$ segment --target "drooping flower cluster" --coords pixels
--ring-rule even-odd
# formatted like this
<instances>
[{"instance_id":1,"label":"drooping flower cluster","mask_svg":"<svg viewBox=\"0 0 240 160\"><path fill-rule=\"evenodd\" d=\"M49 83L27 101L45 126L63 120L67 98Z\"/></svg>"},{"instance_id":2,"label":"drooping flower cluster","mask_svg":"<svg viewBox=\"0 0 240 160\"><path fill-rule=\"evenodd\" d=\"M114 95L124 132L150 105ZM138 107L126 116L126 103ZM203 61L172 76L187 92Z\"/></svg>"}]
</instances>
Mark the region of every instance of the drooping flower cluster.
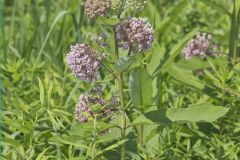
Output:
<instances>
[{"instance_id":1,"label":"drooping flower cluster","mask_svg":"<svg viewBox=\"0 0 240 160\"><path fill-rule=\"evenodd\" d=\"M112 114L112 112L106 101L103 98L100 92L99 88L97 88L90 91L91 93L86 95L82 94L80 95L79 102L76 107L74 114L75 115L75 119L80 122L88 122L92 120L94 116L98 119L106 118ZM96 108L97 106L97 110ZM94 92L96 93L93 93ZM98 111L95 111L96 110Z\"/></svg>"},{"instance_id":2,"label":"drooping flower cluster","mask_svg":"<svg viewBox=\"0 0 240 160\"><path fill-rule=\"evenodd\" d=\"M143 10L144 10L145 6L146 8L147 0L127 0L126 2L127 6L130 6L132 10L137 11L135 12L139 12Z\"/></svg>"},{"instance_id":3,"label":"drooping flower cluster","mask_svg":"<svg viewBox=\"0 0 240 160\"><path fill-rule=\"evenodd\" d=\"M96 54L93 50L91 50L87 44L77 44L79 43L76 44L71 46L71 50L70 51L67 55L67 62L68 66L77 78L81 79L82 80L86 80L92 82L96 80L98 72L98 70L100 67L100 62L101 56L98 60Z\"/></svg>"},{"instance_id":4,"label":"drooping flower cluster","mask_svg":"<svg viewBox=\"0 0 240 160\"><path fill-rule=\"evenodd\" d=\"M121 10L123 6L123 0L111 0L111 9L113 12L113 14L119 14L119 13Z\"/></svg>"},{"instance_id":5,"label":"drooping flower cluster","mask_svg":"<svg viewBox=\"0 0 240 160\"><path fill-rule=\"evenodd\" d=\"M93 20L100 16L105 16L108 12L111 6L110 1L108 0L86 0L85 5L85 13L90 20Z\"/></svg>"},{"instance_id":6,"label":"drooping flower cluster","mask_svg":"<svg viewBox=\"0 0 240 160\"><path fill-rule=\"evenodd\" d=\"M189 59L193 57L194 56L198 56L202 58L205 58L207 56L217 56L219 53L213 49L219 48L216 46L218 45L213 45L212 42L212 36L210 34L204 33L198 33L196 37L195 38L190 40L186 47L184 48L182 52L183 52L185 59Z\"/></svg>"},{"instance_id":7,"label":"drooping flower cluster","mask_svg":"<svg viewBox=\"0 0 240 160\"><path fill-rule=\"evenodd\" d=\"M127 18L124 22L117 25L116 26L115 28L116 36L118 42L118 46L121 47L125 50L131 47L131 51L132 50L135 52L145 52L149 49L151 48L154 37L154 33L151 24L144 19L142 18L138 18L132 17L134 18Z\"/></svg>"}]
</instances>

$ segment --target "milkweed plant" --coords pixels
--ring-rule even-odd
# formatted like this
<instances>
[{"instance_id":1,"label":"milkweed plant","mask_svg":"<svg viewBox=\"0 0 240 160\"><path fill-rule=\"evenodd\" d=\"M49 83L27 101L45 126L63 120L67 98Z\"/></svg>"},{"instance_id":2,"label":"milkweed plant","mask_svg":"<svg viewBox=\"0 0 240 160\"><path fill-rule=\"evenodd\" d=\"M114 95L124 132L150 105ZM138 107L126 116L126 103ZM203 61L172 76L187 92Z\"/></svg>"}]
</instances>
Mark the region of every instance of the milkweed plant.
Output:
<instances>
[{"instance_id":1,"label":"milkweed plant","mask_svg":"<svg viewBox=\"0 0 240 160\"><path fill-rule=\"evenodd\" d=\"M79 101L76 105L74 113L74 118L79 125L88 125L91 131L88 151L84 154L87 159L100 159L104 153L113 149L119 153L118 160L130 159L131 156L128 145L131 140L130 132L136 138L136 150L143 159L149 159L148 146L149 139L156 134L154 131L154 127L150 129L149 126L164 126L176 122L212 122L223 116L228 112L228 108L224 107L224 102L223 95L217 95L215 99L221 99L221 104L207 102L191 104L189 101L189 107L181 108L176 107L164 109L160 104L163 90L159 85L166 73L179 82L190 86L207 94L212 94L213 87L222 90L222 94L231 94L229 90L224 90L221 85L212 82L214 78L210 74L217 72L215 65L217 59L223 57L221 48L221 43L216 42L213 35L204 31L197 30L187 33L186 37L183 39L184 43L178 45L169 52L170 58L164 57L155 62L154 57L157 51L161 46L156 45L161 37L161 33L153 22L146 17L142 16L141 12L146 8L147 0L86 0L84 4L84 12L90 24L100 23L103 29L101 34L90 44L82 42L73 43L66 57L66 64L76 78L80 81L85 81L95 86L87 92L79 95ZM112 81L106 83L110 91L106 89L106 85L102 86L101 78L104 73L112 76ZM177 51L182 53L179 58L182 60L172 63ZM197 64L195 68L186 70L186 66L190 63L192 65ZM114 138L107 139L113 130L117 133ZM106 143L111 141L115 142L111 146L106 146L101 143ZM235 65L234 60L229 58L230 64ZM106 30L110 33L106 35ZM159 52L156 54L163 54Z\"/></svg>"}]
</instances>

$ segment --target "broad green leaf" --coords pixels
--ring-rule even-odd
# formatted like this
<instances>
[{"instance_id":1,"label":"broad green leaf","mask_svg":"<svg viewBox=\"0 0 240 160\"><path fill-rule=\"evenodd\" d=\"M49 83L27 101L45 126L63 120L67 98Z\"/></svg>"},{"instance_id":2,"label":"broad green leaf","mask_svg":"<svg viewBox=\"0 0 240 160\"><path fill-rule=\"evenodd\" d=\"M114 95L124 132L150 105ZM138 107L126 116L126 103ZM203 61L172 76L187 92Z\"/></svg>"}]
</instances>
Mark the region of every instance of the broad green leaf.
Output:
<instances>
[{"instance_id":1,"label":"broad green leaf","mask_svg":"<svg viewBox=\"0 0 240 160\"><path fill-rule=\"evenodd\" d=\"M173 64L172 63L171 67L169 67L167 71L169 74L171 76L178 81L192 87L200 90L204 90L206 88L206 84L198 78L195 76L193 74L191 70L187 70L178 66L179 65Z\"/></svg>"},{"instance_id":2,"label":"broad green leaf","mask_svg":"<svg viewBox=\"0 0 240 160\"><path fill-rule=\"evenodd\" d=\"M143 115L144 114L139 113L139 114L134 120L132 123L132 125L149 125L154 124L154 123Z\"/></svg>"},{"instance_id":3,"label":"broad green leaf","mask_svg":"<svg viewBox=\"0 0 240 160\"><path fill-rule=\"evenodd\" d=\"M166 117L166 109L158 109L160 110L155 110L148 112L144 114L146 118L147 118L153 122L156 123L164 124L168 124L172 122Z\"/></svg>"},{"instance_id":4,"label":"broad green leaf","mask_svg":"<svg viewBox=\"0 0 240 160\"><path fill-rule=\"evenodd\" d=\"M129 79L129 90L131 99L133 103L136 107L140 107L152 105L153 100L152 93L152 79L151 77L145 68L141 67L137 67L139 68L135 68L132 72Z\"/></svg>"},{"instance_id":5,"label":"broad green leaf","mask_svg":"<svg viewBox=\"0 0 240 160\"><path fill-rule=\"evenodd\" d=\"M186 108L171 108L167 109L166 116L172 121L179 121L198 122L213 122L217 120L219 118L223 116L227 113L229 109L224 107L218 106L214 106L210 104L201 104L203 105L199 105Z\"/></svg>"},{"instance_id":6,"label":"broad green leaf","mask_svg":"<svg viewBox=\"0 0 240 160\"><path fill-rule=\"evenodd\" d=\"M43 107L44 103L44 89L42 81L41 82L40 78L36 78L38 79L40 94L40 99L41 107Z\"/></svg>"},{"instance_id":7,"label":"broad green leaf","mask_svg":"<svg viewBox=\"0 0 240 160\"><path fill-rule=\"evenodd\" d=\"M202 60L202 59L198 57L194 57L190 59L185 60L187 59L184 59L178 62L177 64L179 67L188 69L194 71L196 70L209 68L212 66L207 62L209 61Z\"/></svg>"},{"instance_id":8,"label":"broad green leaf","mask_svg":"<svg viewBox=\"0 0 240 160\"><path fill-rule=\"evenodd\" d=\"M69 135L74 136L79 136L83 138L84 138L88 137L92 135L93 127L92 128L93 124L89 124L89 126L85 126L85 124L78 124L77 126L72 129L71 128L68 132Z\"/></svg>"},{"instance_id":9,"label":"broad green leaf","mask_svg":"<svg viewBox=\"0 0 240 160\"><path fill-rule=\"evenodd\" d=\"M152 75L153 73L157 68L164 58L164 56L165 48L163 47L159 47L161 46L157 43L154 43L153 46L152 50L151 48L152 52L152 55L151 60L149 64L147 70L148 68L149 73Z\"/></svg>"}]
</instances>

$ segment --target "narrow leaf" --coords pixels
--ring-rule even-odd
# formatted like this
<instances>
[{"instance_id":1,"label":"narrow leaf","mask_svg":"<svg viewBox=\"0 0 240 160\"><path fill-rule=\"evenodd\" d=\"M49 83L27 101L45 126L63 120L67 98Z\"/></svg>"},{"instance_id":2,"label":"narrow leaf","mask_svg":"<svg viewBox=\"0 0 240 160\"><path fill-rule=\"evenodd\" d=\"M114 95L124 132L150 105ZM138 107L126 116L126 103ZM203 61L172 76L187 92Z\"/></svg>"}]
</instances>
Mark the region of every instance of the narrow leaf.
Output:
<instances>
[{"instance_id":1,"label":"narrow leaf","mask_svg":"<svg viewBox=\"0 0 240 160\"><path fill-rule=\"evenodd\" d=\"M44 103L44 88L41 80L39 79L41 78L36 78L38 79L40 94L40 99L41 107L43 107Z\"/></svg>"},{"instance_id":2,"label":"narrow leaf","mask_svg":"<svg viewBox=\"0 0 240 160\"><path fill-rule=\"evenodd\" d=\"M96 156L97 156L107 151L111 150L120 146L126 142L127 141L129 140L127 139L123 140L122 140L118 142L117 142L114 144L106 148L99 152L98 152Z\"/></svg>"},{"instance_id":3,"label":"narrow leaf","mask_svg":"<svg viewBox=\"0 0 240 160\"><path fill-rule=\"evenodd\" d=\"M217 3L212 0L198 0L207 6L212 8L223 14L225 14L229 16L231 16L231 13L224 8L224 7Z\"/></svg>"},{"instance_id":4,"label":"narrow leaf","mask_svg":"<svg viewBox=\"0 0 240 160\"><path fill-rule=\"evenodd\" d=\"M65 144L72 145L76 147L85 148L83 149L88 149L88 146L86 146L82 144L80 144L78 140L74 139L73 140L69 139L68 140L61 137L54 137L50 139L51 141L58 142Z\"/></svg>"},{"instance_id":5,"label":"narrow leaf","mask_svg":"<svg viewBox=\"0 0 240 160\"><path fill-rule=\"evenodd\" d=\"M37 157L36 160L41 160L45 153L49 148L50 147L47 148L40 153Z\"/></svg>"}]
</instances>

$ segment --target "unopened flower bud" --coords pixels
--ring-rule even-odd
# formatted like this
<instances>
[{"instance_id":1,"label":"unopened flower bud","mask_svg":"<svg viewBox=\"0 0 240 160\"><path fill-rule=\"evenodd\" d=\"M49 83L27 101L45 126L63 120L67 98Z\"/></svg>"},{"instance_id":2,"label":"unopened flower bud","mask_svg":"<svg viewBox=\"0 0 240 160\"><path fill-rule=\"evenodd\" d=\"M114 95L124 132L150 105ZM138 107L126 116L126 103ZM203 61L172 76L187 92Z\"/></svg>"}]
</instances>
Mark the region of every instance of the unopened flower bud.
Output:
<instances>
[{"instance_id":1,"label":"unopened flower bud","mask_svg":"<svg viewBox=\"0 0 240 160\"><path fill-rule=\"evenodd\" d=\"M123 0L111 0L111 10L114 12L112 13L118 15L121 10L123 6L122 7L123 3Z\"/></svg>"},{"instance_id":2,"label":"unopened flower bud","mask_svg":"<svg viewBox=\"0 0 240 160\"><path fill-rule=\"evenodd\" d=\"M136 12L141 12L146 7L147 1L148 0L127 0L126 2L128 7L129 5L133 11L134 10Z\"/></svg>"},{"instance_id":3,"label":"unopened flower bud","mask_svg":"<svg viewBox=\"0 0 240 160\"><path fill-rule=\"evenodd\" d=\"M110 1L108 0L86 0L85 5L85 13L90 20L93 20L100 16L105 16L108 12L111 6L110 5Z\"/></svg>"},{"instance_id":4,"label":"unopened flower bud","mask_svg":"<svg viewBox=\"0 0 240 160\"><path fill-rule=\"evenodd\" d=\"M149 49L151 48L154 37L154 33L151 24L144 19L142 18L138 18L132 17L134 18L127 18L124 22L117 25L116 25L115 29L116 33L116 37L118 42L118 46L123 48L124 50L130 48L135 52L145 52Z\"/></svg>"}]
</instances>

